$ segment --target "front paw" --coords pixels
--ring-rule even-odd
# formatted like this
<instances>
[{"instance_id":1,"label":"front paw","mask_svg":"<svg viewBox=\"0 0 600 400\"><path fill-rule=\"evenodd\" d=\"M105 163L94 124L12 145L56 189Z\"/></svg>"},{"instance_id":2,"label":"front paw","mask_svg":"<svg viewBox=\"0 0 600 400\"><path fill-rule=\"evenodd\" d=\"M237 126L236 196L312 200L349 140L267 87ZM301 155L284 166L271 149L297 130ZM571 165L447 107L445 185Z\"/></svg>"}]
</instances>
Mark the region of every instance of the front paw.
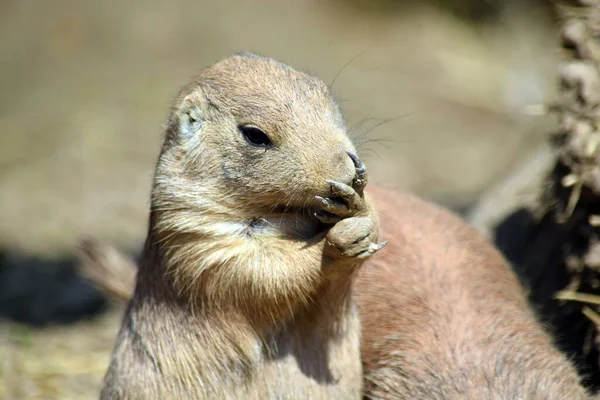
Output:
<instances>
[{"instance_id":1,"label":"front paw","mask_svg":"<svg viewBox=\"0 0 600 400\"><path fill-rule=\"evenodd\" d=\"M322 209L314 215L324 223L333 225L327 233L327 240L331 245L339 250L343 256L351 258L365 258L380 250L387 242L379 244L375 243L378 235L377 228L364 197L364 189L368 180L366 168L359 158L352 153L347 152L355 167L355 174L351 186L340 182L329 180L332 196L327 198L316 196L321 205Z\"/></svg>"},{"instance_id":2,"label":"front paw","mask_svg":"<svg viewBox=\"0 0 600 400\"><path fill-rule=\"evenodd\" d=\"M329 231L327 235L327 241L341 252L344 257L363 259L373 254L385 246L387 242L378 244L373 241L377 239L377 234L374 222L370 217L350 217L342 220L335 224Z\"/></svg>"},{"instance_id":3,"label":"front paw","mask_svg":"<svg viewBox=\"0 0 600 400\"><path fill-rule=\"evenodd\" d=\"M314 197L321 203L322 210L314 214L324 223L329 224L333 224L345 218L367 214L368 208L365 201L363 192L368 180L366 168L360 159L354 153L346 152L355 165L355 174L351 186L343 183L332 180L326 180L330 185L332 196L327 198L319 196Z\"/></svg>"}]
</instances>

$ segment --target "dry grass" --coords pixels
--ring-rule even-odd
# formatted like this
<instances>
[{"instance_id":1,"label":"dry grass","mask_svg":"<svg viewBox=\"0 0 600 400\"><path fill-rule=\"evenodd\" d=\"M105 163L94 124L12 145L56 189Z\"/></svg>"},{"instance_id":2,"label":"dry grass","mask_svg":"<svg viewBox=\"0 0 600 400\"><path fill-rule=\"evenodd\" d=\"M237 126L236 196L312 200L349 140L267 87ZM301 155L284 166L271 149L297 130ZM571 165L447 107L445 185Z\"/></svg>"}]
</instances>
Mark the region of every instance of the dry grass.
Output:
<instances>
[{"instance_id":1,"label":"dry grass","mask_svg":"<svg viewBox=\"0 0 600 400\"><path fill-rule=\"evenodd\" d=\"M55 327L37 331L21 326L3 324L4 345L0 348L0 359L5 360L0 381L0 398L13 399L88 399L97 398L100 382L108 363L111 345L118 330L122 309L116 309L93 321L84 321L65 327Z\"/></svg>"}]
</instances>

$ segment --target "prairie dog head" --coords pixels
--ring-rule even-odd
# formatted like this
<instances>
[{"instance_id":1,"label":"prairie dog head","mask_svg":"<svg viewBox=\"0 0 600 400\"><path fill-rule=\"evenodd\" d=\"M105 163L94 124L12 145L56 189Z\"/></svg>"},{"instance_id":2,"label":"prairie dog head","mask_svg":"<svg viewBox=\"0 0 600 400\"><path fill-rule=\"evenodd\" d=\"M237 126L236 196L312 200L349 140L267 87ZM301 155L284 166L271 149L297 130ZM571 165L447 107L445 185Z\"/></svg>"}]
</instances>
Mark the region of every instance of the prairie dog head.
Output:
<instances>
[{"instance_id":1,"label":"prairie dog head","mask_svg":"<svg viewBox=\"0 0 600 400\"><path fill-rule=\"evenodd\" d=\"M250 54L232 56L206 69L183 89L177 99L168 122L166 138L157 167L153 200L153 209L183 209L200 212L208 210L223 219L234 217L242 219L261 218L278 210L305 209L311 207L315 195L330 196L329 178L349 184L354 176L354 166L346 151L355 152L354 147L347 135L340 111L324 83L319 79L297 71L275 60Z\"/></svg>"}]
</instances>

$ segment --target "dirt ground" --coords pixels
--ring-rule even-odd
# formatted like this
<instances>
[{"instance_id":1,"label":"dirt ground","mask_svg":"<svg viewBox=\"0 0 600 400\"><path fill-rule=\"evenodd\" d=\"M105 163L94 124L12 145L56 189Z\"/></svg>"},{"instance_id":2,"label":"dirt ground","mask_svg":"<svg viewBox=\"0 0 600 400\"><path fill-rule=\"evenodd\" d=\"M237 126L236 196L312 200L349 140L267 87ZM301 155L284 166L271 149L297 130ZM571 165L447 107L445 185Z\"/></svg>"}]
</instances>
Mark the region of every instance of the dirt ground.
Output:
<instances>
[{"instance_id":1,"label":"dirt ground","mask_svg":"<svg viewBox=\"0 0 600 400\"><path fill-rule=\"evenodd\" d=\"M372 181L412 191L452 207L466 207L546 138L552 118L527 114L528 108L554 99L555 33L547 16L536 9L508 8L494 24L474 25L426 5L399 7L385 13L365 12L339 1L244 1L240 0L99 2L0 0L0 249L14 249L48 258L71 253L77 235L90 232L123 248L135 249L144 238L150 179L161 138L161 127L171 100L182 84L199 69L240 50L268 55L315 74L330 84L337 75L333 89L354 132L362 133L383 123L368 133L360 151L370 169ZM2 325L0 398L65 399L94 399L110 353L121 310L116 309L88 322L36 330L6 323Z\"/></svg>"}]
</instances>

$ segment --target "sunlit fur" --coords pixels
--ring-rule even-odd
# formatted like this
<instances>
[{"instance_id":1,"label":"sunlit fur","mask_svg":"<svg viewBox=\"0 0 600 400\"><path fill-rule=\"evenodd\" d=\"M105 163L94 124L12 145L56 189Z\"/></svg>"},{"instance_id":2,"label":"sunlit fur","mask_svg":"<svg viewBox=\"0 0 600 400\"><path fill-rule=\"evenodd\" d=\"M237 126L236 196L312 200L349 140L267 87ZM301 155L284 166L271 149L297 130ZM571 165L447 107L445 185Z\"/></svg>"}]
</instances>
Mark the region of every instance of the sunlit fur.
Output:
<instances>
[{"instance_id":1,"label":"sunlit fur","mask_svg":"<svg viewBox=\"0 0 600 400\"><path fill-rule=\"evenodd\" d=\"M184 88L176 100L166 126L166 136L155 171L148 235L139 269L135 293L126 312L103 389L102 398L229 398L233 399L302 398L360 398L362 382L359 350L360 326L350 294L351 280L360 261L342 257L339 251L328 244L323 226L313 215L317 206L314 195L331 196L330 179L351 185L356 168L345 151L356 151L349 140L338 108L322 81L270 59L247 54L230 57L203 71ZM249 145L237 125L256 125L268 135L274 145L268 148Z\"/></svg>"},{"instance_id":2,"label":"sunlit fur","mask_svg":"<svg viewBox=\"0 0 600 400\"><path fill-rule=\"evenodd\" d=\"M381 236L390 240L385 250L369 261L360 269L354 282L353 297L358 306L362 325L362 343L361 354L364 370L364 395L369 399L494 400L516 399L529 400L582 400L591 398L585 391L573 366L565 356L558 351L528 305L523 289L503 257L471 227L449 212L410 195L371 185L367 190L380 212ZM86 246L95 256L87 261L85 269L110 270L108 277L119 275L126 281L137 266L123 255L119 259L103 256L108 251L93 244ZM129 290L116 293L123 300L130 299L134 283L129 279ZM110 288L114 286L109 280L95 280L101 287Z\"/></svg>"},{"instance_id":3,"label":"sunlit fur","mask_svg":"<svg viewBox=\"0 0 600 400\"><path fill-rule=\"evenodd\" d=\"M557 350L527 304L524 291L505 259L474 230L450 213L409 195L371 186L367 188L380 215L382 240L390 240L387 247L358 271L352 296L359 306L362 323L362 354L357 353L361 329L350 297L350 278L357 270L337 260L319 237L311 239L318 227L307 217L312 195L327 192L326 177L348 182L352 169L342 150L351 148L335 106L322 83L271 60L250 56L230 58L206 71L181 93L168 125L167 136L156 171L149 234L134 290L105 383L103 398L357 398L362 377L358 361L362 355L366 397L376 399L492 400L509 399L586 399L573 365ZM275 139L281 150L268 153L261 148L249 148L234 126L242 121L259 125ZM89 268L130 270L121 275L126 280L133 265L122 258L118 266L94 265L118 260L100 255L102 248L89 246ZM196 121L197 133L184 118L190 112Z\"/></svg>"},{"instance_id":4,"label":"sunlit fur","mask_svg":"<svg viewBox=\"0 0 600 400\"><path fill-rule=\"evenodd\" d=\"M247 55L229 58L208 69L184 88L178 99L167 129L167 136L157 167L152 198L152 234L163 252L161 256L179 289L205 296L212 303L249 308L248 312L279 313L283 307L287 313L299 301L306 302L317 287L320 276L323 241L306 242L316 234L316 221L308 218L315 194L327 196L330 189L326 179L331 178L347 182L353 178L352 164L344 150L355 150L345 134L343 122L337 106L320 80L298 72L273 60ZM252 148L238 131L237 125L250 123L263 129L275 144L273 149ZM180 131L188 129L190 112L198 119L198 131L183 136ZM288 258L290 253L296 254L297 262Z\"/></svg>"},{"instance_id":5,"label":"sunlit fur","mask_svg":"<svg viewBox=\"0 0 600 400\"><path fill-rule=\"evenodd\" d=\"M360 271L355 283L354 298L360 309L363 338L362 354L365 374L365 392L370 399L484 400L580 400L589 399L572 364L554 347L550 337L537 320L529 306L522 286L506 261L479 233L451 213L412 196L371 186L371 194L381 214L381 235L391 240L385 252L372 259Z\"/></svg>"}]
</instances>

